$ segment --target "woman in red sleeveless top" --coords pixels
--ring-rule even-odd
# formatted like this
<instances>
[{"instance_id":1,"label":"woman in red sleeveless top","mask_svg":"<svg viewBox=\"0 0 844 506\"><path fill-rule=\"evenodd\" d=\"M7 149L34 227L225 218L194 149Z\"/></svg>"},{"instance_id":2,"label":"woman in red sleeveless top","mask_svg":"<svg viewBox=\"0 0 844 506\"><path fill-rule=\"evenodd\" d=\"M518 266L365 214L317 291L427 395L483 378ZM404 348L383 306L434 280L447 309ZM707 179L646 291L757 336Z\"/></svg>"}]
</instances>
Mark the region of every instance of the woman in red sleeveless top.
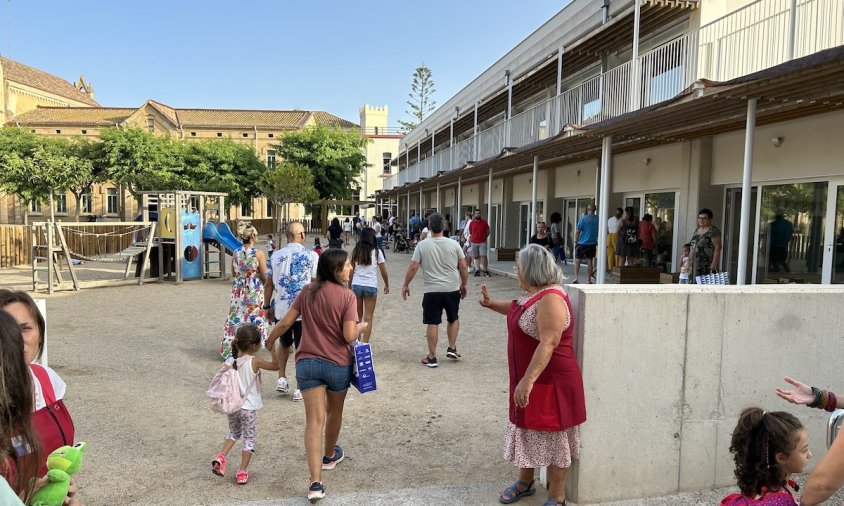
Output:
<instances>
[{"instance_id":1,"label":"woman in red sleeveless top","mask_svg":"<svg viewBox=\"0 0 844 506\"><path fill-rule=\"evenodd\" d=\"M32 418L32 426L41 446L42 458L39 475L46 474L46 458L52 451L63 446L74 444L74 428L72 420L63 402L66 386L63 380L51 368L33 363L40 358L44 348L45 322L33 300L28 294L18 291L0 290L0 308L7 312L18 322L23 339L25 360L29 367L29 373L33 385L34 403Z\"/></svg>"},{"instance_id":2,"label":"woman in red sleeveless top","mask_svg":"<svg viewBox=\"0 0 844 506\"><path fill-rule=\"evenodd\" d=\"M549 484L547 505L565 504L565 479L572 461L580 456L580 426L586 419L586 415L582 377L573 349L573 319L568 298L559 284L561 276L551 253L539 245L531 244L520 251L515 267L520 286L526 292L516 301L492 300L483 285L480 305L507 316L508 340L507 352L510 378L509 421L505 436L505 458L520 468L518 480L501 494L499 502L508 504L535 493L534 469L547 465Z\"/></svg>"}]
</instances>

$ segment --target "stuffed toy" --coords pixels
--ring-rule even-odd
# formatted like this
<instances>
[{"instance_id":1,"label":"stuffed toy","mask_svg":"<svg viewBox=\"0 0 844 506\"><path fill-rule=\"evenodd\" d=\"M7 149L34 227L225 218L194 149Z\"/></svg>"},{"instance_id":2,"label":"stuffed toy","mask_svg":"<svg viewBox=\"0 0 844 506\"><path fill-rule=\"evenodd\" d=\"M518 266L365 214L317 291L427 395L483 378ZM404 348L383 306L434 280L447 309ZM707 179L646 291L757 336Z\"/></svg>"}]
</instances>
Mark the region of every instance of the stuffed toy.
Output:
<instances>
[{"instance_id":1,"label":"stuffed toy","mask_svg":"<svg viewBox=\"0 0 844 506\"><path fill-rule=\"evenodd\" d=\"M48 471L46 475L48 483L34 494L30 506L61 506L67 496L71 481L71 476L79 470L82 464L83 453L87 445L83 441L73 446L63 446L52 452L47 458L47 465Z\"/></svg>"}]
</instances>

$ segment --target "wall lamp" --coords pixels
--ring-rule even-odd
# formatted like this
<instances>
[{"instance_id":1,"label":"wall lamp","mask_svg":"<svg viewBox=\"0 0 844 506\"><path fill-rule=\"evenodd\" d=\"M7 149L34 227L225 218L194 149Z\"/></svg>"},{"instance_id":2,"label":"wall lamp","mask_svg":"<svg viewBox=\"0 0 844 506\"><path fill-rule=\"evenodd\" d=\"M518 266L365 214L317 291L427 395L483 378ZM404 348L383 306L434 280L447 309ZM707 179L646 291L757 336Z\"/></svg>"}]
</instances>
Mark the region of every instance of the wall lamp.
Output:
<instances>
[{"instance_id":1,"label":"wall lamp","mask_svg":"<svg viewBox=\"0 0 844 506\"><path fill-rule=\"evenodd\" d=\"M782 137L773 137L771 140L772 145L776 148L777 148L781 147L784 142L784 138Z\"/></svg>"}]
</instances>

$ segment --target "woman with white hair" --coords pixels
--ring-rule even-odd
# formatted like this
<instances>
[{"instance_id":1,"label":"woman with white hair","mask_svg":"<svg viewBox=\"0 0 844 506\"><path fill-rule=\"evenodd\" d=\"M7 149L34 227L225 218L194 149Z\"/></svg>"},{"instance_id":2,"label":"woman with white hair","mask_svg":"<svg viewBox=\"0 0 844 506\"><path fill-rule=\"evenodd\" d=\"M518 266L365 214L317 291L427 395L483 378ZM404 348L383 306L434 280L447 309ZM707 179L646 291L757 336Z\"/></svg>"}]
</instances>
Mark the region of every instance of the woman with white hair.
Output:
<instances>
[{"instance_id":1,"label":"woman with white hair","mask_svg":"<svg viewBox=\"0 0 844 506\"><path fill-rule=\"evenodd\" d=\"M574 355L573 342L573 319L570 301L560 285L561 274L550 251L536 244L531 244L520 251L514 267L524 294L514 301L490 299L486 285L482 285L482 306L507 316L508 340L507 352L510 378L509 421L505 436L504 457L519 467L519 479L500 494L499 503L510 504L535 493L534 471L537 467L548 466L548 499L542 506L565 505L565 479L573 459L580 458L580 426L586 419L586 413L581 371Z\"/></svg>"}]
</instances>

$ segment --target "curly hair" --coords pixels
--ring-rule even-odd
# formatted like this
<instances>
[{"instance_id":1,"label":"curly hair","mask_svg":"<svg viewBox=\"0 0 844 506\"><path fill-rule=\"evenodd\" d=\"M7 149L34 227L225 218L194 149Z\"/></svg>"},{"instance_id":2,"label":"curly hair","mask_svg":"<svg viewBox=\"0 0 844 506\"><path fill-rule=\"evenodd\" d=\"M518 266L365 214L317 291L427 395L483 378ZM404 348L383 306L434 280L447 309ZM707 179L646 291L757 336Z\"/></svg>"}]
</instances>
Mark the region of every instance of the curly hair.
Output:
<instances>
[{"instance_id":1,"label":"curly hair","mask_svg":"<svg viewBox=\"0 0 844 506\"><path fill-rule=\"evenodd\" d=\"M798 418L788 412L765 412L759 407L751 407L743 410L731 438L730 452L733 453L736 466L735 475L739 487L743 495L752 497L761 493L763 487L769 490L776 490L786 485L786 475L777 464L776 455L780 453L788 454L795 449L797 442L797 430L804 428Z\"/></svg>"}]
</instances>

